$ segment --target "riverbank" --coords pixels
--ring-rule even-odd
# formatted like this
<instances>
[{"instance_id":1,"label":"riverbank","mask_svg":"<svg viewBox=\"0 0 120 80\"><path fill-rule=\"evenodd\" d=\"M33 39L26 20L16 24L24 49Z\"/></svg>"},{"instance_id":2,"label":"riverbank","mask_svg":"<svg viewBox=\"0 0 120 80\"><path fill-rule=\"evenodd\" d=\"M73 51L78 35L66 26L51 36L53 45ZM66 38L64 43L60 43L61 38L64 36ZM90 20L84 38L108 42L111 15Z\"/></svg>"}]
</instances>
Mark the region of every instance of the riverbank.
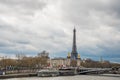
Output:
<instances>
[{"instance_id":1,"label":"riverbank","mask_svg":"<svg viewBox=\"0 0 120 80\"><path fill-rule=\"evenodd\" d=\"M113 77L120 77L120 74L101 74L98 76L102 76Z\"/></svg>"},{"instance_id":2,"label":"riverbank","mask_svg":"<svg viewBox=\"0 0 120 80\"><path fill-rule=\"evenodd\" d=\"M51 77L29 77L17 78L3 79L0 80L120 80L120 78L118 77L111 77L103 76L89 75L78 75L74 76L65 76Z\"/></svg>"},{"instance_id":3,"label":"riverbank","mask_svg":"<svg viewBox=\"0 0 120 80\"><path fill-rule=\"evenodd\" d=\"M37 77L37 74L35 73L21 73L17 74L12 74L4 75L0 75L0 79L4 79L15 78L22 78L26 77L24 78L31 77ZM120 77L120 74L98 74L94 75L96 74L92 75L94 74L89 74L90 77L90 75L93 76L100 76L113 77ZM81 74L80 76L82 76Z\"/></svg>"},{"instance_id":4,"label":"riverbank","mask_svg":"<svg viewBox=\"0 0 120 80\"><path fill-rule=\"evenodd\" d=\"M18 74L12 74L4 75L0 75L0 79L15 78L26 77L33 77L38 75L35 73L20 73Z\"/></svg>"},{"instance_id":5,"label":"riverbank","mask_svg":"<svg viewBox=\"0 0 120 80\"><path fill-rule=\"evenodd\" d=\"M31 77L37 77L37 74L35 73L21 73L17 74L12 74L4 75L0 75L0 79L4 79L15 78L22 78L26 77L24 78ZM89 74L90 77L90 75L93 76L100 76L113 77L120 77L120 74L98 74L94 75L96 74L92 75L94 74ZM80 76L82 76L81 74Z\"/></svg>"}]
</instances>

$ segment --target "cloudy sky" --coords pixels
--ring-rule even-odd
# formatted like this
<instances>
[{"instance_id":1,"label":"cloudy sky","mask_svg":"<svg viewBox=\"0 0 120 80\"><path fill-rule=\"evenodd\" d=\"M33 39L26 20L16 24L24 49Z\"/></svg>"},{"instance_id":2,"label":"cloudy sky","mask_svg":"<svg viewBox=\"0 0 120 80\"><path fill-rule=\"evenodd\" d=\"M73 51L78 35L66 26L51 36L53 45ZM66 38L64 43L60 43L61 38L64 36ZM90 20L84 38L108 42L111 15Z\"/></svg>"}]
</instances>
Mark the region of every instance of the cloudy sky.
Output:
<instances>
[{"instance_id":1,"label":"cloudy sky","mask_svg":"<svg viewBox=\"0 0 120 80\"><path fill-rule=\"evenodd\" d=\"M76 27L77 33L76 31L77 37L77 46L78 52L81 56L82 60L84 58L91 58L95 60L99 60L101 56L102 56L104 60L109 60L113 62L120 62L120 9L120 4L119 6L120 1L118 0L0 0L0 56L4 56L6 55L10 57L15 57L15 54L19 53L23 53L29 56L36 56L38 52L45 50L50 53L50 57L66 57L68 52L71 52L72 46L73 28Z\"/></svg>"}]
</instances>

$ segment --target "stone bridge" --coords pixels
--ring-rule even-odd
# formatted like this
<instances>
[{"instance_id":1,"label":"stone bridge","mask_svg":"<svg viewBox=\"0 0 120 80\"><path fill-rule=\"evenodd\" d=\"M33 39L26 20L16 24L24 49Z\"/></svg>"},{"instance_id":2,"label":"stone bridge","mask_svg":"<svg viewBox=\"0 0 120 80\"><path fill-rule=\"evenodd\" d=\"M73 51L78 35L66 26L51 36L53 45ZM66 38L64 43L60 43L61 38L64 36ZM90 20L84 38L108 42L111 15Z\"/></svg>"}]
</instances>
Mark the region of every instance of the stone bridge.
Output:
<instances>
[{"instance_id":1,"label":"stone bridge","mask_svg":"<svg viewBox=\"0 0 120 80\"><path fill-rule=\"evenodd\" d=\"M114 70L112 68L81 68L77 70L78 72L78 74L97 74L110 73L108 72L112 71Z\"/></svg>"}]
</instances>

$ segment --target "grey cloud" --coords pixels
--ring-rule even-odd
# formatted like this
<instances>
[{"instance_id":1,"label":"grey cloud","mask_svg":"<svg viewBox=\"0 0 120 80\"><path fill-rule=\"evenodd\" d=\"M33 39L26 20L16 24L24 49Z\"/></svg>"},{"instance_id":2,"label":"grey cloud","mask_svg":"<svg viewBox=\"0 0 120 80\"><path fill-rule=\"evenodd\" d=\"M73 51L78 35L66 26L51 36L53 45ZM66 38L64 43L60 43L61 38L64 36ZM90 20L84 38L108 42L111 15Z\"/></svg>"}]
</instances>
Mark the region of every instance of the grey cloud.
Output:
<instances>
[{"instance_id":1,"label":"grey cloud","mask_svg":"<svg viewBox=\"0 0 120 80\"><path fill-rule=\"evenodd\" d=\"M102 5L98 5L94 8L97 10L104 11L108 14L110 15L114 15L116 18L120 18L119 16L120 12L120 9L119 0L110 0L109 3Z\"/></svg>"},{"instance_id":2,"label":"grey cloud","mask_svg":"<svg viewBox=\"0 0 120 80\"><path fill-rule=\"evenodd\" d=\"M82 0L76 1L68 0L65 2L67 3L63 5L63 10L65 10L64 15L65 15L64 17L68 20L72 22L74 24L79 26L81 30L83 27L83 29L86 28L84 29L88 28L89 29L98 28L100 24L104 24L110 26L119 28L120 24L120 22L118 18L119 16L120 9L119 0L117 0L111 1L113 0L103 1L104 0L98 1L94 0L86 1L87 0L81 1Z\"/></svg>"},{"instance_id":3,"label":"grey cloud","mask_svg":"<svg viewBox=\"0 0 120 80\"><path fill-rule=\"evenodd\" d=\"M34 0L36 1L32 0L0 0L0 3L4 4L8 6L8 5L12 7L12 6L15 7L23 7L24 10L25 8L28 9L33 9L31 10L38 9L43 9L41 8L45 7L46 3L40 0Z\"/></svg>"},{"instance_id":4,"label":"grey cloud","mask_svg":"<svg viewBox=\"0 0 120 80\"><path fill-rule=\"evenodd\" d=\"M30 42L28 41L19 41L15 43L24 44L30 44Z\"/></svg>"},{"instance_id":5,"label":"grey cloud","mask_svg":"<svg viewBox=\"0 0 120 80\"><path fill-rule=\"evenodd\" d=\"M77 31L77 44L78 50L82 56L93 57L91 56L96 56L97 58L102 55L106 54L105 56L109 55L110 56L114 53L115 53L114 57L119 56L119 52L120 36L119 38L120 32L120 28L119 9L118 0L99 0L101 1L93 0L83 0L53 0L49 1L47 0L41 1L43 0L0 0L0 6L3 6L3 8L0 8L0 17L1 15L0 22L0 36L2 40L0 43L1 48L0 49L0 53L5 53L5 54L9 53L13 54L17 52L17 51L13 50L16 49L21 50L27 54L29 54L34 55L31 53L36 53L41 50L48 50L51 54L53 57L52 53L55 53L55 55L59 54L57 55L66 54L62 52L69 52L71 51L72 43L72 38L73 34L72 34L74 26L75 24ZM4 46L7 48L3 50L2 46ZM33 15L32 17L30 16ZM5 41L7 40L8 42Z\"/></svg>"},{"instance_id":6,"label":"grey cloud","mask_svg":"<svg viewBox=\"0 0 120 80\"><path fill-rule=\"evenodd\" d=\"M42 11L47 5L47 3L41 0L34 0L36 1L32 0L0 0L0 3L1 7L5 8L2 10L0 10L0 12L4 14L4 13L10 15L10 14L15 16L15 15L19 17L23 14L27 16L34 16L35 15L35 11L38 10Z\"/></svg>"},{"instance_id":7,"label":"grey cloud","mask_svg":"<svg viewBox=\"0 0 120 80\"><path fill-rule=\"evenodd\" d=\"M5 47L3 48L12 46L14 45L6 42L1 42L0 40L0 47Z\"/></svg>"}]
</instances>

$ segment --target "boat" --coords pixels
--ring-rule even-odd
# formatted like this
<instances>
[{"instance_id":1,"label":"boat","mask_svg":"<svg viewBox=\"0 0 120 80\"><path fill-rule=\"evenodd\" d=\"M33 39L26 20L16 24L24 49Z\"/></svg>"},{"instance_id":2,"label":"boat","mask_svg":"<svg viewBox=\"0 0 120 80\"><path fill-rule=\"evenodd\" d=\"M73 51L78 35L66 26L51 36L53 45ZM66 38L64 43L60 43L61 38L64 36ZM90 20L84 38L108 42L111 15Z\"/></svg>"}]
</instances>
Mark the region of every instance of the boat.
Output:
<instances>
[{"instance_id":1,"label":"boat","mask_svg":"<svg viewBox=\"0 0 120 80\"><path fill-rule=\"evenodd\" d=\"M48 70L41 70L37 72L37 76L40 77L52 77L59 76L59 71L57 70L52 70L46 69Z\"/></svg>"}]
</instances>

